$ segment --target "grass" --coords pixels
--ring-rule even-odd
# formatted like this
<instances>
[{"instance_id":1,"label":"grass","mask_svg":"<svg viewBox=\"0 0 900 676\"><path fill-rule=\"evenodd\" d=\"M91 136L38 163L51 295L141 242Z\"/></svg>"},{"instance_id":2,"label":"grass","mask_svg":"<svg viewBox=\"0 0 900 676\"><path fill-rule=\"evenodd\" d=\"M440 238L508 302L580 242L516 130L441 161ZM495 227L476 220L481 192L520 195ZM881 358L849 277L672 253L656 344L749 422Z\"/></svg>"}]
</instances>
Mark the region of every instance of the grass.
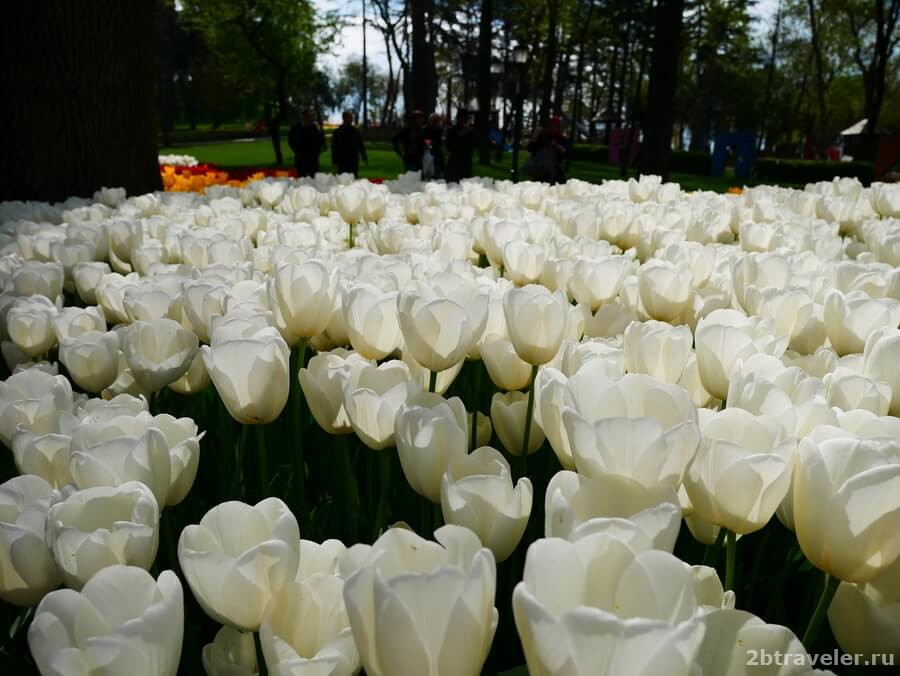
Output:
<instances>
[{"instance_id":1,"label":"grass","mask_svg":"<svg viewBox=\"0 0 900 676\"><path fill-rule=\"evenodd\" d=\"M215 164L225 169L241 167L276 167L272 146L269 139L254 139L250 140L227 141L165 148L160 149L160 153L190 154L201 162ZM368 143L369 164L360 166L360 176L366 178L395 178L402 170L401 160L386 143ZM672 173L670 180L678 182L687 190L704 190L724 193L730 186L753 185L755 181L744 181L731 176L715 177L677 173ZM622 178L618 167L586 161L574 161L571 165L567 176L595 183ZM510 154L506 153L502 162L493 162L488 166L475 164L475 174L497 178L508 178L510 174ZM293 155L283 139L282 148L286 167L293 167ZM321 155L322 171L332 171L330 151ZM520 165L524 163L528 153L521 153Z\"/></svg>"}]
</instances>

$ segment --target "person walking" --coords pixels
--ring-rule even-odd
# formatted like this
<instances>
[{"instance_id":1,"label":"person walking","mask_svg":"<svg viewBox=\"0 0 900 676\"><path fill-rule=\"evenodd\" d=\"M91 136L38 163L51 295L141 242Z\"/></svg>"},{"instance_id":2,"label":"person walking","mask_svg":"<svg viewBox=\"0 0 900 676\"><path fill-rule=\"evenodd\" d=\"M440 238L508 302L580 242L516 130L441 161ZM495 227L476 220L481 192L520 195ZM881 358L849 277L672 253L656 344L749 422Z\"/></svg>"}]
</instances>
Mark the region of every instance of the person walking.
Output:
<instances>
[{"instance_id":1,"label":"person walking","mask_svg":"<svg viewBox=\"0 0 900 676\"><path fill-rule=\"evenodd\" d=\"M473 156L476 144L474 129L468 111L460 109L457 115L455 123L448 131L446 140L448 153L446 172L446 178L448 182L458 182L463 179L473 177Z\"/></svg>"},{"instance_id":2,"label":"person walking","mask_svg":"<svg viewBox=\"0 0 900 676\"><path fill-rule=\"evenodd\" d=\"M425 118L424 113L418 109L411 113L409 122L393 137L392 144L395 151L403 161L406 172L422 170L422 160L425 148L425 138L424 134Z\"/></svg>"},{"instance_id":3,"label":"person walking","mask_svg":"<svg viewBox=\"0 0 900 676\"><path fill-rule=\"evenodd\" d=\"M289 131L288 142L290 147L294 153L294 163L299 177L313 177L319 170L319 155L326 150L326 143L324 134L317 122L315 111L311 108L305 110L302 115L302 121L292 126Z\"/></svg>"},{"instance_id":4,"label":"person walking","mask_svg":"<svg viewBox=\"0 0 900 676\"><path fill-rule=\"evenodd\" d=\"M332 162L338 173L351 173L358 179L360 157L368 165L367 152L360 131L353 125L354 115L352 111L345 111L342 116L343 123L333 132L331 144Z\"/></svg>"},{"instance_id":5,"label":"person walking","mask_svg":"<svg viewBox=\"0 0 900 676\"><path fill-rule=\"evenodd\" d=\"M439 179L444 178L446 170L444 151L444 130L443 119L441 115L437 113L432 113L429 117L427 126L425 128L424 133L425 141L430 145L430 149L434 160L434 172L427 178Z\"/></svg>"}]
</instances>

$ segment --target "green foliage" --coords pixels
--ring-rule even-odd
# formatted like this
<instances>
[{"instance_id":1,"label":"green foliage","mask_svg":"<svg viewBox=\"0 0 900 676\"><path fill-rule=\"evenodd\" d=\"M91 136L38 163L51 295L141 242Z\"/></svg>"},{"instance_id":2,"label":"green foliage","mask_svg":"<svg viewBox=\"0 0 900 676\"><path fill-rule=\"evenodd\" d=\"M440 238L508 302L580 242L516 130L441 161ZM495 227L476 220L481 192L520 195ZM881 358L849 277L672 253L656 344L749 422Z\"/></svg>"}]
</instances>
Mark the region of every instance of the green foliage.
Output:
<instances>
[{"instance_id":1,"label":"green foliage","mask_svg":"<svg viewBox=\"0 0 900 676\"><path fill-rule=\"evenodd\" d=\"M196 0L184 4L179 16L180 23L202 36L224 80L230 85L232 94L239 93L264 103L277 104L283 119L289 105L308 105L327 97L327 81L316 71L316 60L333 38L339 26L338 18L330 13L319 17L313 4L308 0Z\"/></svg>"},{"instance_id":2,"label":"green foliage","mask_svg":"<svg viewBox=\"0 0 900 676\"><path fill-rule=\"evenodd\" d=\"M757 179L763 182L768 182L800 184L823 181L829 181L836 177L853 177L868 185L873 179L874 168L872 163L855 161L851 162L835 162L792 160L769 158L758 158L754 167L754 174Z\"/></svg>"}]
</instances>

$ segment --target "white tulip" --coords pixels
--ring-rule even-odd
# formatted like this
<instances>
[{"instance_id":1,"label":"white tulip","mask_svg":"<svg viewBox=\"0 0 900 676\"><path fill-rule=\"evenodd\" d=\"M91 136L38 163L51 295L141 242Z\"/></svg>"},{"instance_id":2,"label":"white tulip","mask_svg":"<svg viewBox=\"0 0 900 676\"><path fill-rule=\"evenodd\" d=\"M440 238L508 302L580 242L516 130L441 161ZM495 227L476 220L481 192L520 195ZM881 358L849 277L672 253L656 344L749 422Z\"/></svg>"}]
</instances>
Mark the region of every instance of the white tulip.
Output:
<instances>
[{"instance_id":1,"label":"white tulip","mask_svg":"<svg viewBox=\"0 0 900 676\"><path fill-rule=\"evenodd\" d=\"M0 486L0 600L19 606L31 606L38 602L46 593L59 586L61 579L44 538L47 517L52 489L51 485L38 476L24 475L11 479Z\"/></svg>"},{"instance_id":2,"label":"white tulip","mask_svg":"<svg viewBox=\"0 0 900 676\"><path fill-rule=\"evenodd\" d=\"M468 440L465 405L457 396L447 400L439 395L420 391L406 399L397 412L394 425L395 443L403 472L412 489L435 504L441 501L441 479L450 464L466 455Z\"/></svg>"},{"instance_id":3,"label":"white tulip","mask_svg":"<svg viewBox=\"0 0 900 676\"><path fill-rule=\"evenodd\" d=\"M157 392L183 376L189 368L197 352L198 346L197 336L181 327L178 323L170 319L164 318L150 321L138 321L124 332L123 351L127 365L138 384L150 392Z\"/></svg>"},{"instance_id":4,"label":"white tulip","mask_svg":"<svg viewBox=\"0 0 900 676\"><path fill-rule=\"evenodd\" d=\"M279 417L287 402L290 386L289 364L290 350L280 334L274 328L266 328L247 338L231 340L201 347L200 352L209 375L219 395L232 417L239 422L246 424L267 424Z\"/></svg>"},{"instance_id":5,"label":"white tulip","mask_svg":"<svg viewBox=\"0 0 900 676\"><path fill-rule=\"evenodd\" d=\"M553 476L548 484L545 500L545 537L559 537L571 540L577 540L584 524L595 532L603 526L596 521L609 521L611 527L616 526L614 522L623 519L630 521L645 533L652 542L654 548L671 552L674 548L681 522L681 512L675 491L668 487L658 487L648 488L631 479L618 476L583 477L573 472L564 470Z\"/></svg>"},{"instance_id":6,"label":"white tulip","mask_svg":"<svg viewBox=\"0 0 900 676\"><path fill-rule=\"evenodd\" d=\"M276 498L268 498L252 506L236 501L222 503L205 514L198 525L189 525L183 530L178 543L179 562L186 580L199 604L212 619L244 631L258 631L266 605L273 596L279 594L296 575L300 553L299 529L296 520L284 503Z\"/></svg>"},{"instance_id":7,"label":"white tulip","mask_svg":"<svg viewBox=\"0 0 900 676\"><path fill-rule=\"evenodd\" d=\"M693 336L687 326L674 327L664 322L650 321L645 323L634 322L629 325L624 334L625 369L630 373L644 373L666 383L677 384L682 376L692 351Z\"/></svg>"},{"instance_id":8,"label":"white tulip","mask_svg":"<svg viewBox=\"0 0 900 676\"><path fill-rule=\"evenodd\" d=\"M490 647L498 617L494 604L496 568L493 556L467 528L444 526L434 533L438 543L428 541L405 529L390 528L372 546L358 545L352 549L355 562L344 586L344 598L355 642L366 673L375 676L390 676L398 674L475 676L480 673ZM397 636L403 636L403 650L395 650Z\"/></svg>"},{"instance_id":9,"label":"white tulip","mask_svg":"<svg viewBox=\"0 0 900 676\"><path fill-rule=\"evenodd\" d=\"M454 458L449 464L441 482L440 497L444 519L447 523L467 527L477 535L483 544L491 550L499 563L506 560L513 552L521 539L528 522L532 507L533 489L530 479L523 477L514 486L509 464L500 452L488 446L482 446L470 454Z\"/></svg>"},{"instance_id":10,"label":"white tulip","mask_svg":"<svg viewBox=\"0 0 900 676\"><path fill-rule=\"evenodd\" d=\"M159 508L153 494L147 486L138 482L128 482L115 487L98 487L81 490L63 489L52 497L47 517L47 544L66 585L78 590L101 569L117 564L149 569L155 559L159 534Z\"/></svg>"},{"instance_id":11,"label":"white tulip","mask_svg":"<svg viewBox=\"0 0 900 676\"><path fill-rule=\"evenodd\" d=\"M183 591L178 577L171 571L163 571L156 580L141 568L114 565L101 570L78 592L71 590L57 590L44 598L38 606L28 633L29 646L41 674L79 674L102 673L112 676L176 676L181 654L184 623Z\"/></svg>"}]
</instances>

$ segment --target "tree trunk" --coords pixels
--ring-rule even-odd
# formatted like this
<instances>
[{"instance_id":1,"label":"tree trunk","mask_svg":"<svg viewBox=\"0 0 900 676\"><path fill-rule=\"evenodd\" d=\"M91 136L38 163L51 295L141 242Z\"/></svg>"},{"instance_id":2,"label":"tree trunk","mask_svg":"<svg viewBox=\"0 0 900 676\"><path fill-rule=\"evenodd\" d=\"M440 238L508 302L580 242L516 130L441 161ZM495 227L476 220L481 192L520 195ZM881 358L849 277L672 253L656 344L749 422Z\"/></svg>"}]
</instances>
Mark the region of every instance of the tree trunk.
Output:
<instances>
[{"instance_id":1,"label":"tree trunk","mask_svg":"<svg viewBox=\"0 0 900 676\"><path fill-rule=\"evenodd\" d=\"M807 0L810 26L811 47L814 59L816 78L816 92L818 107L818 112L816 140L816 151L817 155L822 153L826 141L828 114L826 98L826 88L821 46L819 40L819 24L814 0Z\"/></svg>"},{"instance_id":2,"label":"tree trunk","mask_svg":"<svg viewBox=\"0 0 900 676\"><path fill-rule=\"evenodd\" d=\"M643 128L644 135L640 166L641 172L657 174L667 180L669 175L674 117L674 105L680 61L680 46L683 21L684 0L659 0L655 12L654 30L647 105Z\"/></svg>"},{"instance_id":3,"label":"tree trunk","mask_svg":"<svg viewBox=\"0 0 900 676\"><path fill-rule=\"evenodd\" d=\"M411 94L414 108L421 110L427 114L435 110L437 92L434 53L430 40L429 24L433 6L433 0L410 0L412 27L412 55Z\"/></svg>"},{"instance_id":4,"label":"tree trunk","mask_svg":"<svg viewBox=\"0 0 900 676\"><path fill-rule=\"evenodd\" d=\"M560 116L562 115L563 94L567 85L568 77L568 55L571 48L571 42L565 45L558 56L556 70L557 74L554 92L552 109L553 115Z\"/></svg>"},{"instance_id":5,"label":"tree trunk","mask_svg":"<svg viewBox=\"0 0 900 676\"><path fill-rule=\"evenodd\" d=\"M558 26L559 0L547 0L549 12L548 19L548 28L544 58L544 67L539 118L539 124L544 127L549 119L552 102L553 88L554 81L553 73L557 56L558 42Z\"/></svg>"},{"instance_id":6,"label":"tree trunk","mask_svg":"<svg viewBox=\"0 0 900 676\"><path fill-rule=\"evenodd\" d=\"M0 30L0 52L4 65L0 79L0 97L6 101L4 121L0 128L0 199L62 200L70 196L90 196L102 186L122 186L132 195L162 189L157 159L156 117L157 43L156 3L152 0L136 0L130 3L70 2L14 3L7 6Z\"/></svg>"},{"instance_id":7,"label":"tree trunk","mask_svg":"<svg viewBox=\"0 0 900 676\"><path fill-rule=\"evenodd\" d=\"M577 60L572 109L572 117L570 131L570 139L573 144L577 141L577 125L581 110L585 52L586 48L585 41L590 27L594 9L594 1L590 0L587 14L579 41L579 51Z\"/></svg>"},{"instance_id":8,"label":"tree trunk","mask_svg":"<svg viewBox=\"0 0 900 676\"><path fill-rule=\"evenodd\" d=\"M614 90L616 99L615 114L617 122L622 123L624 118L623 111L625 99L626 85L627 76L630 63L631 32L630 23L624 35L622 59L620 66L619 81Z\"/></svg>"},{"instance_id":9,"label":"tree trunk","mask_svg":"<svg viewBox=\"0 0 900 676\"><path fill-rule=\"evenodd\" d=\"M493 21L493 0L482 0L479 31L479 51L477 95L478 103L477 128L479 155L479 163L484 164L490 164L490 146L491 91L492 25Z\"/></svg>"},{"instance_id":10,"label":"tree trunk","mask_svg":"<svg viewBox=\"0 0 900 676\"><path fill-rule=\"evenodd\" d=\"M278 69L276 77L276 93L278 101L277 113L271 122L267 120L269 124L269 130L275 156L275 163L281 167L284 163L280 140L280 126L283 121L288 118L288 105L286 87L286 74L283 69Z\"/></svg>"},{"instance_id":11,"label":"tree trunk","mask_svg":"<svg viewBox=\"0 0 900 676\"><path fill-rule=\"evenodd\" d=\"M775 23L771 38L771 47L769 61L767 67L766 82L764 100L761 116L760 125L760 132L757 144L758 151L762 149L763 141L766 136L767 130L767 119L768 109L770 105L777 58L777 53L782 20L782 0L779 0L776 12ZM769 145L767 141L765 150L769 151Z\"/></svg>"},{"instance_id":12,"label":"tree trunk","mask_svg":"<svg viewBox=\"0 0 900 676\"><path fill-rule=\"evenodd\" d=\"M625 128L634 128L639 126L642 116L641 91L646 67L647 49L646 43L642 43L638 72L634 90L634 94L628 106L628 122ZM633 135L629 133L625 146L625 153L620 168L620 173L623 178L628 176L630 160L632 149Z\"/></svg>"}]
</instances>

